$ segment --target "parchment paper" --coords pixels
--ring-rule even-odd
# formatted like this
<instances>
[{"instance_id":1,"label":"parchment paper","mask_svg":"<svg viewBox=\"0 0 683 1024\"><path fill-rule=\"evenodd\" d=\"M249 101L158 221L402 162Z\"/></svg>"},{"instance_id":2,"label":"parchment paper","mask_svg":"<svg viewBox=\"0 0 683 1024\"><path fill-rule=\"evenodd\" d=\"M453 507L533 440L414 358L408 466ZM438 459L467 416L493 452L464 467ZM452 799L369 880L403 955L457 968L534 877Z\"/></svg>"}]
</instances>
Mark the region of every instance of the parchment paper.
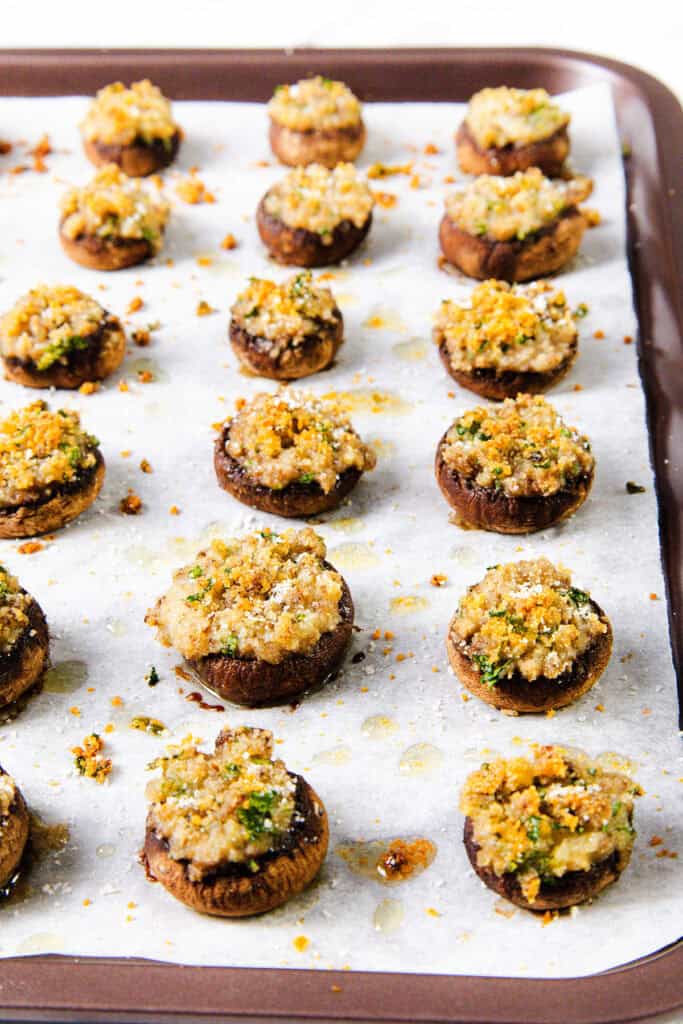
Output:
<instances>
[{"instance_id":1,"label":"parchment paper","mask_svg":"<svg viewBox=\"0 0 683 1024\"><path fill-rule=\"evenodd\" d=\"M105 486L96 506L34 555L20 555L17 542L0 542L0 557L40 601L51 625L53 663L83 662L88 675L73 693L56 693L55 675L17 718L0 727L0 762L16 777L34 813L70 828L70 843L32 868L29 894L0 908L0 955L55 951L81 955L142 956L181 963L558 976L601 971L659 949L679 936L682 895L678 826L681 763L653 489L635 347L622 340L637 333L625 256L624 191L619 145L608 87L592 87L562 97L571 112L575 167L593 176L602 225L586 234L579 260L558 279L573 306L587 302L576 369L549 396L564 416L590 435L598 462L595 486L586 506L563 527L521 539L461 530L451 524L431 469L436 443L451 419L478 401L447 378L430 338L432 316L443 297L465 297L472 283L437 269L437 231L448 174L458 179L452 137L463 110L456 104L367 105L368 144L360 165L414 163L419 189L404 174L372 183L399 198L393 209L379 209L367 244L331 282L346 320L346 340L334 369L309 381L315 392L353 391L354 424L379 447L379 469L365 478L345 507L318 526L353 593L360 627L351 652L366 652L334 684L306 698L298 709L202 711L180 694L198 688L173 674L180 658L158 645L142 616L172 575L208 537L280 521L252 513L217 488L212 467L213 424L232 411L234 399L272 386L241 374L227 343L228 308L249 275L284 277L289 272L268 263L252 215L261 194L283 173L268 153L264 108L251 104L177 103L175 112L187 135L177 168L196 166L217 202L191 207L174 198L175 170L166 176L174 206L167 245L156 263L109 276L80 269L63 256L57 241L57 201L67 184L90 178L76 127L88 103L84 98L0 100L0 137L33 143L47 130L54 148L47 173L0 174L0 309L38 281L74 282L119 315L138 294L145 308L128 318L130 326L160 321L149 349L132 349L121 371L95 395L54 394L49 401L80 409L85 426L99 436L108 467ZM188 732L209 742L226 723L249 723L273 729L289 768L304 773L326 802L332 829L331 851L319 882L283 909L257 919L233 922L199 916L147 881L136 859L144 829L146 764ZM493 752L518 754L533 740L627 754L646 793L637 806L638 837L631 867L598 901L548 925L499 901L472 874L462 845L458 793L465 776ZM616 635L613 658L601 682L579 703L553 717L507 718L463 694L447 667L444 632L461 593L493 563L543 554L573 568L575 585L589 589L610 615ZM352 873L334 851L340 841L418 835L437 842L437 859L422 876L392 889ZM115 769L105 787L76 775L70 748L93 730L103 733ZM160 739L128 728L135 714L153 715L166 723L171 735ZM38 395L2 381L1 413ZM136 518L121 516L117 505L130 486L143 498L144 512ZM388 716L397 728L378 738L367 718ZM398 614L392 600L417 597L411 613ZM162 681L152 690L143 677L154 663ZM229 230L240 244L232 253L218 247ZM201 298L218 311L201 319L194 311ZM19 145L0 167L26 162ZM644 494L626 495L627 479L647 487ZM394 641L370 641L374 630L394 632ZM151 369L154 383L138 383L138 369ZM429 585L434 573L447 575L446 587ZM150 476L137 468L144 457L154 468ZM423 155L427 143L438 145L439 155Z\"/></svg>"}]
</instances>

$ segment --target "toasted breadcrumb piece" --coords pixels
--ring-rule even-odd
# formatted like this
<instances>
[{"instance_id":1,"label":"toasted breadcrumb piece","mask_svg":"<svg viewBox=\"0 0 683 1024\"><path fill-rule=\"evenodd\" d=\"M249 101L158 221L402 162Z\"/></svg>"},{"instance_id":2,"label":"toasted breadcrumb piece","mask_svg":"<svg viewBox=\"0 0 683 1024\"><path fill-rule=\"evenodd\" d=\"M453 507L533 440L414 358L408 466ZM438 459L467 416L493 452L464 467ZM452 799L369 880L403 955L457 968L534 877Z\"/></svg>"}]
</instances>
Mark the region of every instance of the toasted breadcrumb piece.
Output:
<instances>
[{"instance_id":1,"label":"toasted breadcrumb piece","mask_svg":"<svg viewBox=\"0 0 683 1024\"><path fill-rule=\"evenodd\" d=\"M99 784L103 783L112 770L112 761L101 754L104 744L100 736L96 732L85 737L82 746L72 747L72 752L75 756L74 760L75 766L80 775L90 778L94 778Z\"/></svg>"}]
</instances>

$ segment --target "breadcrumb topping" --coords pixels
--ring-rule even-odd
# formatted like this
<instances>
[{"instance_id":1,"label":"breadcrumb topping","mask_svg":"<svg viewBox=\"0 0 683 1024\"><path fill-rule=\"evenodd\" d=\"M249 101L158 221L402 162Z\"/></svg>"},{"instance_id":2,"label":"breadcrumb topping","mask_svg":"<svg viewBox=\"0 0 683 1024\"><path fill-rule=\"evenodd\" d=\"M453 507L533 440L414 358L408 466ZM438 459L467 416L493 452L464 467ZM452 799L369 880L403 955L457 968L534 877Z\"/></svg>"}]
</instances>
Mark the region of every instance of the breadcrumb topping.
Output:
<instances>
[{"instance_id":1,"label":"breadcrumb topping","mask_svg":"<svg viewBox=\"0 0 683 1024\"><path fill-rule=\"evenodd\" d=\"M295 801L296 782L281 760L273 760L273 736L268 730L244 727L222 730L217 739L215 753L205 754L192 745L176 747L169 757L160 758L153 766L161 768L161 777L148 783L146 792L150 805L148 822L158 835L167 840L169 854L174 860L188 860L188 875L192 881L198 881L224 863L249 864L253 871L259 871L257 859L279 847L296 819Z\"/></svg>"},{"instance_id":2,"label":"breadcrumb topping","mask_svg":"<svg viewBox=\"0 0 683 1024\"><path fill-rule=\"evenodd\" d=\"M70 483L95 466L98 440L81 428L79 414L75 411L62 409L52 412L45 401L38 400L12 413L0 422L0 507L13 507L45 498L53 487Z\"/></svg>"},{"instance_id":3,"label":"breadcrumb topping","mask_svg":"<svg viewBox=\"0 0 683 1024\"><path fill-rule=\"evenodd\" d=\"M170 102L163 95L159 88L146 79L132 83L129 89L121 82L115 82L98 91L80 127L84 140L127 146L139 142L149 145L159 140L170 148L173 136L178 132L178 125L173 121Z\"/></svg>"},{"instance_id":4,"label":"breadcrumb topping","mask_svg":"<svg viewBox=\"0 0 683 1024\"><path fill-rule=\"evenodd\" d=\"M238 538L214 540L208 548L198 553L193 563L177 571L169 590L146 616L146 624L157 627L159 641L173 647L189 660L213 654L278 663L289 654L310 652L322 635L336 628L341 618L339 606L343 588L342 576L324 562L326 551L324 540L309 527L297 531L289 529L281 533L264 530Z\"/></svg>"},{"instance_id":5,"label":"breadcrumb topping","mask_svg":"<svg viewBox=\"0 0 683 1024\"><path fill-rule=\"evenodd\" d=\"M578 331L563 291L544 281L512 286L502 281L488 280L475 287L468 301L443 300L435 320L434 338L438 344L445 343L450 363L455 370L491 369L500 372L548 372L557 368L571 356L576 346Z\"/></svg>"},{"instance_id":6,"label":"breadcrumb topping","mask_svg":"<svg viewBox=\"0 0 683 1024\"><path fill-rule=\"evenodd\" d=\"M567 210L574 207L589 195L592 189L592 181L584 177L577 177L567 182L550 180L536 167L507 177L481 174L463 189L448 195L445 202L447 216L460 228L471 235L486 237L495 241L521 240L552 224Z\"/></svg>"},{"instance_id":7,"label":"breadcrumb topping","mask_svg":"<svg viewBox=\"0 0 683 1024\"><path fill-rule=\"evenodd\" d=\"M71 748L74 755L74 764L79 774L85 777L94 779L98 784L102 784L112 771L112 761L101 753L104 747L104 742L98 734L94 733L85 737L82 745Z\"/></svg>"},{"instance_id":8,"label":"breadcrumb topping","mask_svg":"<svg viewBox=\"0 0 683 1024\"><path fill-rule=\"evenodd\" d=\"M16 787L13 778L0 769L0 838L2 833L2 826L5 820L8 816L16 796Z\"/></svg>"},{"instance_id":9,"label":"breadcrumb topping","mask_svg":"<svg viewBox=\"0 0 683 1024\"><path fill-rule=\"evenodd\" d=\"M320 76L301 80L292 85L279 85L267 107L271 120L288 129L295 131L332 130L352 127L359 124L361 117L361 104L345 83Z\"/></svg>"},{"instance_id":10,"label":"breadcrumb topping","mask_svg":"<svg viewBox=\"0 0 683 1024\"><path fill-rule=\"evenodd\" d=\"M292 276L280 284L265 279L251 278L248 287L239 294L231 309L233 320L253 337L268 340L268 352L277 357L285 347L300 345L310 337L336 325L341 317L331 290L315 283L309 270Z\"/></svg>"},{"instance_id":11,"label":"breadcrumb topping","mask_svg":"<svg viewBox=\"0 0 683 1024\"><path fill-rule=\"evenodd\" d=\"M272 489L281 489L294 482L317 483L325 493L331 492L343 472L350 468L366 471L375 468L376 458L374 452L363 443L339 404L331 400L322 400L309 393L285 390L276 394L260 393L245 404L230 422L230 432L226 452L244 467L253 480Z\"/></svg>"},{"instance_id":12,"label":"breadcrumb topping","mask_svg":"<svg viewBox=\"0 0 683 1024\"><path fill-rule=\"evenodd\" d=\"M72 354L87 349L94 339L106 341L101 332L110 317L104 308L92 298L73 286L40 284L21 297L7 314L0 319L0 350L3 356L32 362L42 372L57 362L66 364Z\"/></svg>"},{"instance_id":13,"label":"breadcrumb topping","mask_svg":"<svg viewBox=\"0 0 683 1024\"><path fill-rule=\"evenodd\" d=\"M578 479L593 473L595 461L591 453L589 440L573 427L567 426L553 407L540 395L519 394L516 398L507 398L498 406L477 406L456 419L446 435L440 450L445 463L464 478L483 488L491 488L511 496L539 495L548 497L567 487L572 487Z\"/></svg>"},{"instance_id":14,"label":"breadcrumb topping","mask_svg":"<svg viewBox=\"0 0 683 1024\"><path fill-rule=\"evenodd\" d=\"M466 117L466 122L480 149L501 148L510 145L520 147L549 138L570 122L570 115L553 102L546 90L541 88L527 90L504 87L486 88L473 95L469 102Z\"/></svg>"},{"instance_id":15,"label":"breadcrumb topping","mask_svg":"<svg viewBox=\"0 0 683 1024\"><path fill-rule=\"evenodd\" d=\"M371 213L374 202L372 193L351 163L341 163L331 170L317 163L294 168L278 183L270 189L265 198L265 210L291 228L302 228L319 234L324 244L331 244L333 230L344 221L349 221L359 229L366 223Z\"/></svg>"},{"instance_id":16,"label":"breadcrumb topping","mask_svg":"<svg viewBox=\"0 0 683 1024\"><path fill-rule=\"evenodd\" d=\"M532 758L497 759L484 764L467 778L461 797L461 810L472 821L474 842L478 845L477 862L480 867L492 869L499 877L513 872L527 901L535 900L543 883L561 878L569 871L587 871L616 853L618 869L622 871L629 861L636 833L633 827L634 798L643 793L637 783L620 771L608 770L582 752L554 746L537 747Z\"/></svg>"},{"instance_id":17,"label":"breadcrumb topping","mask_svg":"<svg viewBox=\"0 0 683 1024\"><path fill-rule=\"evenodd\" d=\"M140 179L128 178L116 164L108 164L98 170L87 186L70 188L59 203L62 216L61 230L68 239L76 239L82 236L93 235L106 240L129 239L146 239L155 253L160 250L169 213L169 207L167 203L151 193Z\"/></svg>"},{"instance_id":18,"label":"breadcrumb topping","mask_svg":"<svg viewBox=\"0 0 683 1024\"><path fill-rule=\"evenodd\" d=\"M10 574L4 566L0 565L0 654L9 654L29 625L28 611L32 603L32 597L25 592L18 582L17 578ZM0 788L4 777L0 776Z\"/></svg>"},{"instance_id":19,"label":"breadcrumb topping","mask_svg":"<svg viewBox=\"0 0 683 1024\"><path fill-rule=\"evenodd\" d=\"M554 679L571 670L574 663L609 628L596 612L589 594L572 586L570 572L543 558L491 567L481 582L471 587L461 601L451 626L453 639L462 652L479 667L482 681L491 687L517 672L532 682L539 678Z\"/></svg>"}]
</instances>

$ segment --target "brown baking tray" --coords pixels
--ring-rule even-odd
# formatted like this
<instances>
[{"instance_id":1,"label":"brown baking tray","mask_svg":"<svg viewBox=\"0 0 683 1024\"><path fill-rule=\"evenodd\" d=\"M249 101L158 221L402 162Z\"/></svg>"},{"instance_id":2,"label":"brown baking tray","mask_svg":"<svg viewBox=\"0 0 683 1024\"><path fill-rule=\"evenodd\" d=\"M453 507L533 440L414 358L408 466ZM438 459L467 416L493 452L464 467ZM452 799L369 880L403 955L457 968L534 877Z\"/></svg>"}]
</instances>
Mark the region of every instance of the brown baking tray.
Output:
<instances>
[{"instance_id":1,"label":"brown baking tray","mask_svg":"<svg viewBox=\"0 0 683 1024\"><path fill-rule=\"evenodd\" d=\"M526 88L542 85L553 93L605 81L612 86L625 156L628 185L628 247L639 325L638 352L647 402L652 460L655 470L672 650L678 682L679 707L683 707L683 635L680 628L683 605L683 198L677 194L683 160L683 111L672 93L654 78L629 65L588 54L552 49L410 49L402 50L198 51L0 50L0 95L46 96L91 93L110 80L149 77L173 98L266 101L279 82L294 80L312 71L343 79L366 101L462 101L484 86L511 84ZM601 975L558 980L351 972L184 967L153 962L45 956L0 961L0 1019L41 1021L268 1022L341 1021L416 1024L603 1024L648 1019L683 1005L683 943L679 943L648 958Z\"/></svg>"}]
</instances>

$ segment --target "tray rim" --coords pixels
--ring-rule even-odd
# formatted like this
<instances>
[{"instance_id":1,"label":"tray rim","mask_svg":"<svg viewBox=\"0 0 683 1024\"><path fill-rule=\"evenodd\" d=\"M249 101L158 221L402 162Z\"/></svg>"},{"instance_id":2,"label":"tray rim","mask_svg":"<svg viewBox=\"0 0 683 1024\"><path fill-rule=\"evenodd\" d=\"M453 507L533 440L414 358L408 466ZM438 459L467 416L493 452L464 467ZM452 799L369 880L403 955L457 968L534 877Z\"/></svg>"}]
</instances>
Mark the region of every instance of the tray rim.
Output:
<instances>
[{"instance_id":1,"label":"tray rim","mask_svg":"<svg viewBox=\"0 0 683 1024\"><path fill-rule=\"evenodd\" d=\"M147 960L45 956L4 959L0 975L0 1009L5 1020L277 1021L423 1022L521 1024L605 1024L650 1018L683 1005L683 940L644 959L602 973L574 978L551 979L287 969L190 967ZM74 76L98 84L119 74L135 74L138 63L158 81L191 63L204 69L202 96L207 99L206 84L217 70L231 69L231 86L244 89L251 82L255 103L285 74L300 74L302 67L324 64L376 75L393 63L394 69L447 67L470 75L485 62L515 62L559 68L566 76L606 82L646 108L653 132L654 155L660 175L658 218L669 263L663 266L660 281L674 318L668 345L662 345L662 302L643 266L654 245L643 229L638 205L628 202L629 258L639 324L639 361L646 397L652 461L655 469L672 653L678 681L679 705L683 714L683 636L679 626L683 608L683 476L671 461L676 440L683 440L683 425L673 422L667 402L683 373L662 374L662 351L678 356L683 342L683 204L673 202L677 170L683 157L683 112L675 95L655 77L631 65L587 52L548 48L424 48L202 50L192 49L0 49L0 96L74 94ZM630 200L639 185L637 151L626 163ZM185 75L172 93L179 99L198 96L192 75ZM260 73L257 89L252 86L256 64ZM372 83L364 97L375 99Z\"/></svg>"}]
</instances>

